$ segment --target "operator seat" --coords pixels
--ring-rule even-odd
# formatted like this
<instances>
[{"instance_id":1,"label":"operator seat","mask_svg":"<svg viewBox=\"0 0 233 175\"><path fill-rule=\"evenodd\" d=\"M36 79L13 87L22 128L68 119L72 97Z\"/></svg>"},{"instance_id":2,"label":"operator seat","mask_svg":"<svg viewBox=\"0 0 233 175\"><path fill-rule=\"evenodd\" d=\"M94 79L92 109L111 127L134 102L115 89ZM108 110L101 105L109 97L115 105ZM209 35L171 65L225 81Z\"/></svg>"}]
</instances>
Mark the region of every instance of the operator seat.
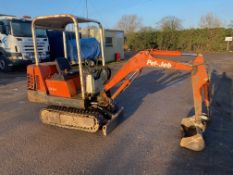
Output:
<instances>
[{"instance_id":1,"label":"operator seat","mask_svg":"<svg viewBox=\"0 0 233 175\"><path fill-rule=\"evenodd\" d=\"M69 59L67 59L63 57L59 57L55 59L56 65L59 75L59 77L55 76L57 77L53 77L56 79L60 79L67 80L75 76L75 75L79 75L79 71L75 70L73 70L68 60Z\"/></svg>"}]
</instances>

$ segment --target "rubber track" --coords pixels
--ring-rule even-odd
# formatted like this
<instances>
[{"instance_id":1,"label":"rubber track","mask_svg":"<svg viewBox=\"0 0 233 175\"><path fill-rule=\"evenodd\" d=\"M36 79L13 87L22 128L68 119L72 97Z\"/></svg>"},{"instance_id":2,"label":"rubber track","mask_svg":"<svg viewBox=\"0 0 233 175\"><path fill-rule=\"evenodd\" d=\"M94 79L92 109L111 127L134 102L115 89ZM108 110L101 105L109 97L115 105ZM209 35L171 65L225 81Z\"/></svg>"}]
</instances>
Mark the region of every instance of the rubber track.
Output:
<instances>
[{"instance_id":1,"label":"rubber track","mask_svg":"<svg viewBox=\"0 0 233 175\"><path fill-rule=\"evenodd\" d=\"M55 112L57 113L69 115L69 114L73 116L77 115L77 117L86 117L93 118L96 122L95 126L90 128L85 127L71 126L59 124L53 123L45 123L47 124L53 125L56 126L70 129L74 129L83 131L88 132L97 132L102 124L103 122L103 116L96 110L87 110L83 109L71 108L55 106L48 106L48 107L41 110L41 112L44 110L46 110L50 112ZM44 124L45 122L44 123L42 119L41 120Z\"/></svg>"}]
</instances>

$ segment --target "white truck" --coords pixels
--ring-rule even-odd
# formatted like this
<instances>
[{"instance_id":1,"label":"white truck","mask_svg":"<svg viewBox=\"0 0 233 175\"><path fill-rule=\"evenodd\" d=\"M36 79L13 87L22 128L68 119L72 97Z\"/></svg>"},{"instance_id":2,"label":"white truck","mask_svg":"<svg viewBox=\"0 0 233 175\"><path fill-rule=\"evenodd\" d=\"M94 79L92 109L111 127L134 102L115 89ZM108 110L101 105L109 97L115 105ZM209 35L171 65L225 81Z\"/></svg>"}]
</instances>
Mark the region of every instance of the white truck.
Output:
<instances>
[{"instance_id":1,"label":"white truck","mask_svg":"<svg viewBox=\"0 0 233 175\"><path fill-rule=\"evenodd\" d=\"M34 50L32 41L31 22L32 22L30 18L26 17L19 18L15 16L4 15L0 15L0 71L7 72L11 71L14 66L22 64L29 64L34 62ZM49 54L49 44L47 36L45 30L39 29L36 31L37 37L37 41L39 57L40 61L49 60L50 55Z\"/></svg>"}]
</instances>

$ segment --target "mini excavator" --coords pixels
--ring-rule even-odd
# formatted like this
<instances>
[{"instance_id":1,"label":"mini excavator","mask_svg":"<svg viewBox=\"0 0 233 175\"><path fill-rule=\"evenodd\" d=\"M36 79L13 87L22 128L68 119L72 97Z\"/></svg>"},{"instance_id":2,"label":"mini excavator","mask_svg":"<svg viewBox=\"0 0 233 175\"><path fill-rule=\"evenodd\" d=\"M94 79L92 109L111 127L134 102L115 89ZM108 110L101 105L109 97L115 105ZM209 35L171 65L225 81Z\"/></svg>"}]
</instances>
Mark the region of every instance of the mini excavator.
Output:
<instances>
[{"instance_id":1,"label":"mini excavator","mask_svg":"<svg viewBox=\"0 0 233 175\"><path fill-rule=\"evenodd\" d=\"M209 87L209 78L204 63L204 57L200 54L193 54L176 51L148 50L140 51L125 63L111 79L111 70L105 65L104 46L104 30L100 22L91 19L81 18L68 14L58 14L60 15L42 16L34 18L32 25L32 30L35 58L35 64L27 66L27 91L29 101L44 104L48 106L40 111L40 118L43 123L71 129L75 129L93 133L102 130L103 135L106 135L117 126L118 121L123 111L123 107L115 105L115 100L126 88L130 86L134 79L139 76L143 68L148 68L178 70L191 73L195 115L182 119L181 124L184 135L181 139L180 146L195 151L200 151L204 149L205 143L203 136L208 121L209 97L208 91ZM38 59L38 51L36 39L36 29L39 28L49 30L59 30L64 33L67 25L73 24L76 42L78 60L76 68L69 63L67 56L66 35L63 34L64 57L56 58L55 61L42 63ZM83 60L81 54L79 28L79 23L93 23L97 24L100 37L101 53L99 60L96 64ZM161 58L159 56L163 57L168 56L172 57L189 56L195 57L191 63L184 63L172 60ZM206 114L202 111L207 108Z\"/></svg>"}]
</instances>

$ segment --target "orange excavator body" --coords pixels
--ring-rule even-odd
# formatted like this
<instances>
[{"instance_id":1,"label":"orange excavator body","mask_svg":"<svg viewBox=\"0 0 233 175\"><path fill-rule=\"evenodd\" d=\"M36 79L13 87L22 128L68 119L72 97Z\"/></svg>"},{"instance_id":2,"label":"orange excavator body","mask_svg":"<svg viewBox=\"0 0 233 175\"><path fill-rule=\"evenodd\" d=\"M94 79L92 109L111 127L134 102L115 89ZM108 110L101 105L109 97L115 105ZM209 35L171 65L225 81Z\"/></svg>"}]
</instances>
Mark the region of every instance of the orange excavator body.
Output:
<instances>
[{"instance_id":1,"label":"orange excavator body","mask_svg":"<svg viewBox=\"0 0 233 175\"><path fill-rule=\"evenodd\" d=\"M194 126L201 128L202 133L204 131L205 127L203 123L203 117L202 102L204 101L206 108L209 109L209 96L208 92L209 82L208 75L204 63L204 59L202 55L191 54L191 56L195 56L191 63L183 63L176 61L157 57L160 56L167 56L178 57L184 55L190 55L188 54L184 54L178 51L168 51L148 50L139 52L129 60L122 67L104 86L101 92L97 96L101 97L99 101L93 101L89 100L89 106L83 105L80 106L71 104L78 100L76 97L80 91L80 82L79 75L74 76L67 80L54 80L53 78L55 74L59 73L55 63L44 63L37 65L30 65L27 70L28 82L28 88L29 98L31 101L44 103L45 96L47 99L46 103L50 105L59 105L55 102L58 98L62 98L62 102L58 103L62 106L71 107L75 107L87 109L91 107L92 102L94 102L102 108L107 107L112 104L119 94L125 90L140 73L143 68L154 68L176 70L185 71L191 73L195 113L194 118L190 118L192 125L190 126L190 121L188 121L189 124L183 123L185 130L189 130L189 128ZM110 122L106 122L102 127L104 130L103 132L106 136L110 129L106 127L109 126ZM120 83L120 85L112 95L107 95L107 92ZM204 146L204 142L201 135L197 139L201 137L202 145L191 149L194 150L202 150ZM45 94L44 96L35 98L35 92ZM70 99L74 101L71 103L62 103ZM50 100L50 97L58 97L54 100ZM188 147L184 143L182 147ZM86 99L84 99L82 103L85 103ZM193 139L193 136L187 136ZM34 91L33 96L31 93ZM202 94L203 91L204 97ZM196 137L197 133L194 136ZM113 119L114 114L112 116Z\"/></svg>"},{"instance_id":2,"label":"orange excavator body","mask_svg":"<svg viewBox=\"0 0 233 175\"><path fill-rule=\"evenodd\" d=\"M102 128L103 135L107 135L110 131L116 127L119 119L123 111L123 107L119 107L115 104L115 100L140 74L143 68L147 68L175 70L190 72L191 75L195 113L193 117L183 119L181 123L185 136L181 139L180 146L196 151L200 151L205 147L205 143L202 134L205 131L208 115L204 115L202 107L203 101L208 111L209 107L209 96L208 92L209 86L209 80L203 56L199 54L189 54L176 51L147 50L141 51L128 60L110 80L111 70L105 64L103 36L104 31L101 23L95 20L81 18L67 14L56 15L40 17L35 18L32 23L32 32L35 56L35 64L27 66L27 75L28 81L27 85L29 101L39 103L47 104L49 106L41 110L40 118L43 123L71 129L76 129L89 132L96 132ZM41 63L39 62L36 38L36 27L47 29L58 29L63 31L64 57L56 58L54 62ZM101 38L101 59L102 65L95 65L87 63L82 60L81 53L79 29L78 23L93 22L98 24ZM65 27L74 22L75 35L78 59L77 66L79 68L74 70L67 59L67 53ZM161 55L163 57L168 56L172 57L189 56L195 57L190 63L184 63L168 59L160 58ZM119 85L111 96L111 91L118 85Z\"/></svg>"}]
</instances>

